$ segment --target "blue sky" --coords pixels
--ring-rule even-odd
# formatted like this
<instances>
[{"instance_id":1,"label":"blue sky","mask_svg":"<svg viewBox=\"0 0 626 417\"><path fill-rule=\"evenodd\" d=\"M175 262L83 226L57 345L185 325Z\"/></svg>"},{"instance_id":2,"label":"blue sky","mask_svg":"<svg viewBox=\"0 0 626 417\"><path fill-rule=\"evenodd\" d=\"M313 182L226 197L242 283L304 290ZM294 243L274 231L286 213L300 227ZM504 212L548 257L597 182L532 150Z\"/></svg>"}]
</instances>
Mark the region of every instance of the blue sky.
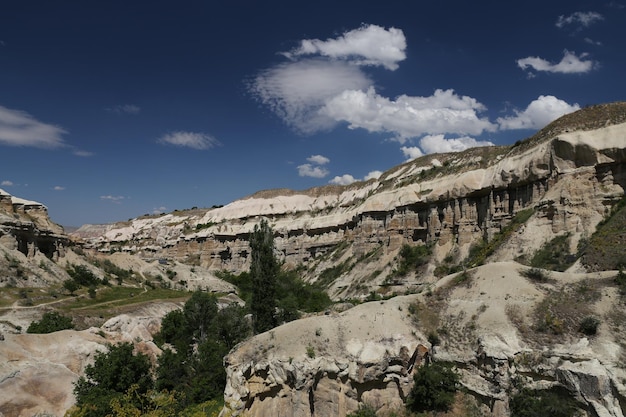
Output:
<instances>
[{"instance_id":1,"label":"blue sky","mask_svg":"<svg viewBox=\"0 0 626 417\"><path fill-rule=\"evenodd\" d=\"M626 19L626 1L441 1L437 2L289 1L108 1L104 2L23 0L2 5L0 22L0 188L13 195L44 203L54 221L67 226L118 221L148 214L227 203L263 189L288 188L299 190L331 183L345 183L365 179L422 154L489 144L509 144L528 136L558 116L587 105L626 100L626 55L623 30Z\"/></svg>"}]
</instances>

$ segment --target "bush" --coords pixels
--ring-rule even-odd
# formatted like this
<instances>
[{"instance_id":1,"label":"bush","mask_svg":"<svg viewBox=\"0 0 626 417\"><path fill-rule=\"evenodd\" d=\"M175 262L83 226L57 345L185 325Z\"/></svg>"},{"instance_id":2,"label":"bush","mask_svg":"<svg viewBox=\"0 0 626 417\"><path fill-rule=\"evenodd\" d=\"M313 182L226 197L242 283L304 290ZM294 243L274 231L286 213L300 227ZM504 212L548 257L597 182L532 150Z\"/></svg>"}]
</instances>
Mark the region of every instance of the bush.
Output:
<instances>
[{"instance_id":1,"label":"bush","mask_svg":"<svg viewBox=\"0 0 626 417\"><path fill-rule=\"evenodd\" d=\"M586 316L580 321L579 331L587 335L591 336L596 334L599 324L600 326L600 321L597 317L593 316Z\"/></svg>"},{"instance_id":2,"label":"bush","mask_svg":"<svg viewBox=\"0 0 626 417\"><path fill-rule=\"evenodd\" d=\"M72 318L64 316L56 312L46 312L40 321L35 321L31 323L27 330L27 333L41 334L54 332L67 329L73 329L74 327L72 322Z\"/></svg>"},{"instance_id":3,"label":"bush","mask_svg":"<svg viewBox=\"0 0 626 417\"><path fill-rule=\"evenodd\" d=\"M531 281L544 283L549 281L550 277L549 273L541 269L537 268L529 268L531 269L521 270L519 273L523 276L531 280Z\"/></svg>"},{"instance_id":4,"label":"bush","mask_svg":"<svg viewBox=\"0 0 626 417\"><path fill-rule=\"evenodd\" d=\"M458 374L453 370L451 364L436 362L420 368L414 377L414 385L407 399L407 406L411 411L419 413L429 411L448 411L451 407L454 401L454 396L458 388L459 380Z\"/></svg>"},{"instance_id":5,"label":"bush","mask_svg":"<svg viewBox=\"0 0 626 417\"><path fill-rule=\"evenodd\" d=\"M577 409L575 401L566 393L562 393L552 390L532 390L525 388L510 399L509 404L511 413L511 417L543 417L547 416L554 417L572 417L576 415Z\"/></svg>"},{"instance_id":6,"label":"bush","mask_svg":"<svg viewBox=\"0 0 626 417\"><path fill-rule=\"evenodd\" d=\"M407 244L403 244L399 253L400 257L400 263L395 275L404 276L411 272L416 270L418 267L423 265L428 262L429 258L432 253L430 246L424 245L411 246Z\"/></svg>"},{"instance_id":7,"label":"bush","mask_svg":"<svg viewBox=\"0 0 626 417\"><path fill-rule=\"evenodd\" d=\"M371 406L367 404L360 404L358 408L355 412L347 414L346 417L376 417L376 410Z\"/></svg>"}]
</instances>

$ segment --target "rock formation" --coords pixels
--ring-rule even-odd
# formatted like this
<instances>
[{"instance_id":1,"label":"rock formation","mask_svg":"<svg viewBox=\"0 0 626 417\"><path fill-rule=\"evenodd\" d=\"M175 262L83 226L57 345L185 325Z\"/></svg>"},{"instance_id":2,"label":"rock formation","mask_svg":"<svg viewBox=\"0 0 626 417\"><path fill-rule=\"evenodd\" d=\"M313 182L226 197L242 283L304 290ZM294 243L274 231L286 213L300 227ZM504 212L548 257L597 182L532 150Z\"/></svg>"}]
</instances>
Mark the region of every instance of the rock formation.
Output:
<instances>
[{"instance_id":1,"label":"rock formation","mask_svg":"<svg viewBox=\"0 0 626 417\"><path fill-rule=\"evenodd\" d=\"M64 234L62 227L54 223L49 219L46 206L40 203L15 197L0 189L0 244L10 249L17 249L26 256L34 256L37 251L52 259L59 256L69 241L68 237Z\"/></svg>"},{"instance_id":2,"label":"rock formation","mask_svg":"<svg viewBox=\"0 0 626 417\"><path fill-rule=\"evenodd\" d=\"M593 232L595 226L622 195L626 182L626 126L623 114L625 103L582 109L548 126L534 137L511 147L474 148L460 153L429 155L391 169L377 179L345 186L327 186L300 192L285 190L264 191L215 209L182 211L160 216L150 216L119 224L104 226L84 226L76 233L100 251L121 249L148 258L167 258L202 266L212 270L227 270L237 273L249 269L248 235L262 217L267 218L276 234L275 241L279 255L287 266L300 267L308 281L315 281L324 270L342 261L349 267L328 286L331 295L338 298L362 295L390 284L393 262L403 244L432 244L437 262L449 256L458 261L464 258L472 245L496 234L523 208L537 209L521 245L516 245L528 253L534 251L553 236L566 232L571 234L572 245ZM414 287L414 282L406 281L392 288L397 293ZM376 275L368 262L361 262L376 252ZM590 114L597 116L598 110L606 109L603 118L587 120ZM503 259L511 259L509 250Z\"/></svg>"},{"instance_id":3,"label":"rock formation","mask_svg":"<svg viewBox=\"0 0 626 417\"><path fill-rule=\"evenodd\" d=\"M344 416L364 403L374 407L380 415L401 410L412 385L412 376L428 359L452 361L460 373L462 386L474 399L484 416L509 417L508 402L511 394L521 387L544 389L561 386L589 416L622 417L626 396L624 357L624 328L613 320L623 320L611 314L612 310L621 311L621 302L615 288L602 288L598 297L588 302L576 298L578 305L569 310L563 305L554 317L563 317L563 328L556 332L536 330L544 306L563 292L580 291L581 285L593 287L615 274L553 273L554 282L536 283L520 275L528 268L513 262L489 263L468 272L464 281L453 275L439 281L428 292L362 304L344 312L308 318L289 323L257 336L236 347L225 359L228 377L223 416ZM602 323L597 334L589 336L579 332L577 318L582 313L600 316ZM432 346L427 335L438 331L440 339L437 346ZM573 327L568 327L567 320L575 320Z\"/></svg>"}]
</instances>

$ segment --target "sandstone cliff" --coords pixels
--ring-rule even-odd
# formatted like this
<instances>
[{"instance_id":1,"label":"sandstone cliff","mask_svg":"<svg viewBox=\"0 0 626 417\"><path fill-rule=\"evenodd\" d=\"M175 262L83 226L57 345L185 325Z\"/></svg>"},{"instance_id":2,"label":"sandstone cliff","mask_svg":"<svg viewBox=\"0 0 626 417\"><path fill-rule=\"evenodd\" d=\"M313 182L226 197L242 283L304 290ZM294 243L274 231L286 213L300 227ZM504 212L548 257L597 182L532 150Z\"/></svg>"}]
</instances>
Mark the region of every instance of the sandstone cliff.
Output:
<instances>
[{"instance_id":1,"label":"sandstone cliff","mask_svg":"<svg viewBox=\"0 0 626 417\"><path fill-rule=\"evenodd\" d=\"M431 269L446 258L458 263L465 259L472 244L493 238L522 208L536 209L522 236L494 258L505 260L532 253L557 234L569 233L573 253L579 240L593 233L595 226L623 194L626 183L626 130L624 102L584 109L555 122L528 140L509 147L474 148L460 153L429 155L391 169L377 179L345 186L326 186L300 192L285 190L263 191L220 208L176 212L160 216L150 216L115 225L82 227L77 233L100 251L120 249L147 258L169 258L215 270L244 271L249 267L248 235L262 217L268 219L276 234L275 241L279 255L288 267L298 267L309 281L316 281L324 271L340 264L344 267L325 284L335 299L363 295L382 287L398 293L413 289L420 283L411 277L400 281L392 279L399 248L405 244L431 244L434 254Z\"/></svg>"}]
</instances>

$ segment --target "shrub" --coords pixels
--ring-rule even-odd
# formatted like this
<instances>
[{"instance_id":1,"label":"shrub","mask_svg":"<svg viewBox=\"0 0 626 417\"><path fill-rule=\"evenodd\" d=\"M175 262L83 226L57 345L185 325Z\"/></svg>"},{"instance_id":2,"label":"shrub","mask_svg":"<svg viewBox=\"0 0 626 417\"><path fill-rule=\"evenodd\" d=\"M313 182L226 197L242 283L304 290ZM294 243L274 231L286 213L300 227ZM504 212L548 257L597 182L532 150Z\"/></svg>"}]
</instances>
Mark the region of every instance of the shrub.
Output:
<instances>
[{"instance_id":1,"label":"shrub","mask_svg":"<svg viewBox=\"0 0 626 417\"><path fill-rule=\"evenodd\" d=\"M540 282L544 283L549 281L550 277L549 273L541 269L532 267L534 268L523 270L522 269L519 273L523 276L535 282Z\"/></svg>"},{"instance_id":2,"label":"shrub","mask_svg":"<svg viewBox=\"0 0 626 417\"><path fill-rule=\"evenodd\" d=\"M598 326L600 325L600 321L597 317L593 316L586 316L580 321L579 331L589 336L594 335L597 333Z\"/></svg>"},{"instance_id":3,"label":"shrub","mask_svg":"<svg viewBox=\"0 0 626 417\"><path fill-rule=\"evenodd\" d=\"M346 417L376 417L376 410L371 406L367 404L360 404L358 408L355 412L347 414Z\"/></svg>"},{"instance_id":4,"label":"shrub","mask_svg":"<svg viewBox=\"0 0 626 417\"><path fill-rule=\"evenodd\" d=\"M432 253L430 246L424 245L411 246L407 244L403 244L399 253L401 259L395 275L404 276L411 272L416 270L418 267L427 263L429 258Z\"/></svg>"},{"instance_id":5,"label":"shrub","mask_svg":"<svg viewBox=\"0 0 626 417\"><path fill-rule=\"evenodd\" d=\"M407 399L407 406L411 411L419 413L429 411L448 411L453 403L455 394L458 388L459 380L458 374L453 370L451 364L436 362L420 368L414 377L414 385Z\"/></svg>"},{"instance_id":6,"label":"shrub","mask_svg":"<svg viewBox=\"0 0 626 417\"><path fill-rule=\"evenodd\" d=\"M72 318L64 316L56 312L46 312L40 321L35 321L31 323L27 330L27 333L43 334L68 329L73 329L74 327L72 322Z\"/></svg>"},{"instance_id":7,"label":"shrub","mask_svg":"<svg viewBox=\"0 0 626 417\"><path fill-rule=\"evenodd\" d=\"M575 401L568 394L558 392L554 390L532 390L524 388L517 394L511 397L509 404L511 412L511 417L542 417L546 416L555 417L572 417L576 415L577 409Z\"/></svg>"}]
</instances>

